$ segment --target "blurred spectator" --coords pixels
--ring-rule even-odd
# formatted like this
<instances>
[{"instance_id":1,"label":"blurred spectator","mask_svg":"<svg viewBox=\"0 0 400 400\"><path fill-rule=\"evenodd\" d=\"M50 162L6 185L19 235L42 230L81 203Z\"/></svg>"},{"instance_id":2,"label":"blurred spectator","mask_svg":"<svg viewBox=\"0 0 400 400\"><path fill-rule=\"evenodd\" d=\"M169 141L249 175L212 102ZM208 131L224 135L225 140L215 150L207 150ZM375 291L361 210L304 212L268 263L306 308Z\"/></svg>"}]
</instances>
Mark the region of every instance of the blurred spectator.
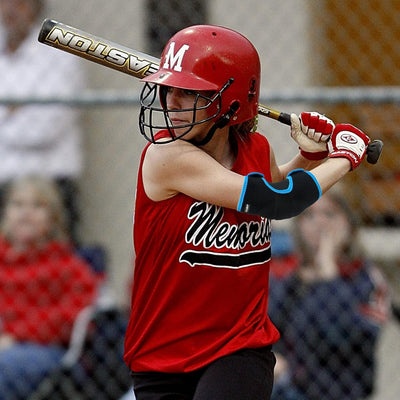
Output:
<instances>
[{"instance_id":1,"label":"blurred spectator","mask_svg":"<svg viewBox=\"0 0 400 400\"><path fill-rule=\"evenodd\" d=\"M285 262L294 264L285 266L288 274L282 276L282 264L276 264L280 269L279 274L274 273L274 262L271 267L269 314L281 333L281 338L274 348L277 358L275 373L276 382L273 399L286 400L353 400L365 398L373 392L377 340L382 326L387 319L389 311L388 286L376 266L364 258L357 243L357 225L343 198L332 192L328 192L294 220L294 240L297 251L294 257L285 257Z\"/></svg>"},{"instance_id":2,"label":"blurred spectator","mask_svg":"<svg viewBox=\"0 0 400 400\"><path fill-rule=\"evenodd\" d=\"M63 207L61 198L54 183L42 177L24 177L13 182L6 193L4 214L1 221L0 242L0 400L25 399L47 373L59 365L61 358L65 353L74 320L82 308L93 302L96 296L98 279L87 264L75 254L65 233Z\"/></svg>"},{"instance_id":3,"label":"blurred spectator","mask_svg":"<svg viewBox=\"0 0 400 400\"><path fill-rule=\"evenodd\" d=\"M76 195L77 189L77 179L81 173L82 163L81 134L78 110L57 105L31 105L20 106L0 106L0 157L2 161L0 167L0 186L18 176L29 174L40 174L56 179L64 194L65 201L70 217L70 229L74 228L78 215ZM1 78L0 97L17 97L25 98L43 96L71 95L82 90L85 80L79 59L73 55L53 49L38 42L38 36L45 11L45 0L0 0L0 74ZM70 232L75 236L75 231Z\"/></svg>"},{"instance_id":4,"label":"blurred spectator","mask_svg":"<svg viewBox=\"0 0 400 400\"><path fill-rule=\"evenodd\" d=\"M127 312L114 306L105 308L101 307L93 307L90 313L84 313L85 320L89 324L82 330L81 318L74 331L74 335L79 331L79 342L83 340L78 346L72 345L63 360L62 367L54 371L42 381L37 389L27 400L52 400L56 399L73 400L120 400L127 393L133 394L130 372L123 360L123 351L124 335L128 319ZM130 400L135 398L130 395Z\"/></svg>"}]
</instances>

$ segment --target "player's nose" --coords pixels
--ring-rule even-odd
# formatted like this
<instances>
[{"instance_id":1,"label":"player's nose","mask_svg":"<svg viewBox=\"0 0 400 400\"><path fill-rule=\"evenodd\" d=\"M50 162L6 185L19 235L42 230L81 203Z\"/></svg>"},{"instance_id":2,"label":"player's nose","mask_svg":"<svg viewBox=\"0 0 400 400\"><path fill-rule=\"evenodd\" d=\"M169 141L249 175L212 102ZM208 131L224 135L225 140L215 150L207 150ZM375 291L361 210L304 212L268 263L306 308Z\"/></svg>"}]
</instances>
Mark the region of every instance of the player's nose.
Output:
<instances>
[{"instance_id":1,"label":"player's nose","mask_svg":"<svg viewBox=\"0 0 400 400\"><path fill-rule=\"evenodd\" d=\"M181 90L176 88L171 88L168 89L168 90L166 98L167 108L170 109L180 109L181 107L181 95L180 97Z\"/></svg>"}]
</instances>

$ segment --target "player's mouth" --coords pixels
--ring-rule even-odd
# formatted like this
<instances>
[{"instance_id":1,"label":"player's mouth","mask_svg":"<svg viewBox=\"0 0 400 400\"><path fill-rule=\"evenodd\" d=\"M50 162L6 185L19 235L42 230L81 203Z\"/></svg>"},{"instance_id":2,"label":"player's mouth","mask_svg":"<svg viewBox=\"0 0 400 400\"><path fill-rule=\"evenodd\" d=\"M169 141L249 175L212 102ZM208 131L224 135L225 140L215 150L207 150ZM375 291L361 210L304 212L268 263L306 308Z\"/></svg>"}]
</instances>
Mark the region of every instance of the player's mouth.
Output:
<instances>
[{"instance_id":1,"label":"player's mouth","mask_svg":"<svg viewBox=\"0 0 400 400\"><path fill-rule=\"evenodd\" d=\"M184 126L186 126L190 123L186 120L184 120L175 118L171 118L170 120L173 126L178 128Z\"/></svg>"}]
</instances>

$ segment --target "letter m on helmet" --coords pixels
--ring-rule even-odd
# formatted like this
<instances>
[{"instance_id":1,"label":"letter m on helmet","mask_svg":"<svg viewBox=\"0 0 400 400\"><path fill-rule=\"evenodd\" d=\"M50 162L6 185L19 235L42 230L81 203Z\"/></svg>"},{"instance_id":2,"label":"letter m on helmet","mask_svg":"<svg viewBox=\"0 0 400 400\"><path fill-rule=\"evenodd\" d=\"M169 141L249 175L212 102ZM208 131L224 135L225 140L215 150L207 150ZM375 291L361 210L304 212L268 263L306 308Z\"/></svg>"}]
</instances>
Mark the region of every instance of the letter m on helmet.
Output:
<instances>
[{"instance_id":1,"label":"letter m on helmet","mask_svg":"<svg viewBox=\"0 0 400 400\"><path fill-rule=\"evenodd\" d=\"M172 69L178 72L182 72L182 66L181 66L184 54L189 49L189 45L183 44L180 49L175 53L175 42L171 42L168 51L165 56L165 61L163 67L164 68L168 69Z\"/></svg>"}]
</instances>

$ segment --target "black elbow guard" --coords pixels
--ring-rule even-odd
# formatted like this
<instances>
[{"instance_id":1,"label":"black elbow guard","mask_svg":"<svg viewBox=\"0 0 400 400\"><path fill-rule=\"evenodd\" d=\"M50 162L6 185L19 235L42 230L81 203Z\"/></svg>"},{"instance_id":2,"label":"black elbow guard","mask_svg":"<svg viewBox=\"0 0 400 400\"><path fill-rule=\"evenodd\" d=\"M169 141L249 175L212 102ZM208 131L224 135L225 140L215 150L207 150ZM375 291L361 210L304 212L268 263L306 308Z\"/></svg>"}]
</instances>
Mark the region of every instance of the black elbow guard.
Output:
<instances>
[{"instance_id":1,"label":"black elbow guard","mask_svg":"<svg viewBox=\"0 0 400 400\"><path fill-rule=\"evenodd\" d=\"M257 215L271 219L284 219L293 217L299 214L321 197L321 189L317 180L310 172L299 169L290 172L285 180L277 183L268 183L264 178L262 174L257 173L253 173L246 176L237 210L245 213Z\"/></svg>"}]
</instances>

